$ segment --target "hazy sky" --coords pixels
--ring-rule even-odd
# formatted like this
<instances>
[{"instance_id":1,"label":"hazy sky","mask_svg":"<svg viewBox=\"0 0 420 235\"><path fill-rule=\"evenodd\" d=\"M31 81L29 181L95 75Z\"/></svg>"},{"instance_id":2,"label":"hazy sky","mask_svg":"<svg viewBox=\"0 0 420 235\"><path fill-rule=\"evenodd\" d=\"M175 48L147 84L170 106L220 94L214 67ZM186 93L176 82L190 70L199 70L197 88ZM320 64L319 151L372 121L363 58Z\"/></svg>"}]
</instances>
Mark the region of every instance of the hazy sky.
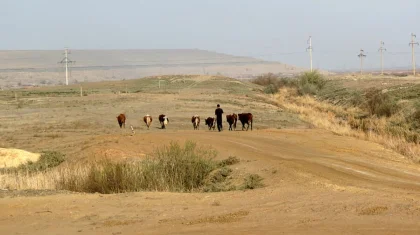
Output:
<instances>
[{"instance_id":1,"label":"hazy sky","mask_svg":"<svg viewBox=\"0 0 420 235\"><path fill-rule=\"evenodd\" d=\"M385 57L385 63L388 67L397 66L409 67L411 62L409 42L411 33L418 33L420 42L420 0L414 0L270 0L118 0L0 0L0 49L61 49L66 46L75 49L156 49L195 48L237 55L249 56L309 67L308 55L305 51L309 35L313 36L314 58L314 66L324 69L342 69L359 68L358 52L362 47L367 55L365 62L366 69L379 67L379 57L377 51L380 41L384 41L388 51Z\"/></svg>"}]
</instances>

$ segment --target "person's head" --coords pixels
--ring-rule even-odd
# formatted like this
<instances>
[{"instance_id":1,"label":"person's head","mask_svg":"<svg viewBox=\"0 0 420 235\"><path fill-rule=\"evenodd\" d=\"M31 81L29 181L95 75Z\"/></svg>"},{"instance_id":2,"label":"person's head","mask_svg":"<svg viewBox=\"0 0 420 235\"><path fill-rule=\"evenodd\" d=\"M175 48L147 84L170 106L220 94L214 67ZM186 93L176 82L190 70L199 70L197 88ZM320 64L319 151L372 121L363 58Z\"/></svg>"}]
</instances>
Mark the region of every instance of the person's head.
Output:
<instances>
[{"instance_id":1,"label":"person's head","mask_svg":"<svg viewBox=\"0 0 420 235\"><path fill-rule=\"evenodd\" d=\"M220 107L220 104L217 104L217 107Z\"/></svg>"}]
</instances>

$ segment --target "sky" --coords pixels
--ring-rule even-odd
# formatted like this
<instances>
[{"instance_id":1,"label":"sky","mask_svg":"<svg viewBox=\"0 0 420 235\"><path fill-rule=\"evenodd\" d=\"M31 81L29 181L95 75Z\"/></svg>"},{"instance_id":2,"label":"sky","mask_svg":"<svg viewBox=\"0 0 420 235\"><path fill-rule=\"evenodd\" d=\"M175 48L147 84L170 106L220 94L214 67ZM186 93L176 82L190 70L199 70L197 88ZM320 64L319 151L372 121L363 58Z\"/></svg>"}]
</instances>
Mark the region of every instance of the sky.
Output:
<instances>
[{"instance_id":1,"label":"sky","mask_svg":"<svg viewBox=\"0 0 420 235\"><path fill-rule=\"evenodd\" d=\"M67 46L74 50L83 49L200 49L241 56L250 56L266 60L277 61L302 67L309 67L309 56L306 51L308 38L312 35L313 47L313 64L315 68L333 70L356 69L360 67L359 52L363 48L367 56L364 62L365 69L375 69L380 67L380 55L378 51L381 40L385 42L384 64L386 68L396 67L407 68L411 67L411 49L409 45L412 33L418 33L420 42L420 1L415 0L243 0L67 0L0 0L0 50L60 50ZM420 47L415 47L418 51L420 56Z\"/></svg>"}]
</instances>

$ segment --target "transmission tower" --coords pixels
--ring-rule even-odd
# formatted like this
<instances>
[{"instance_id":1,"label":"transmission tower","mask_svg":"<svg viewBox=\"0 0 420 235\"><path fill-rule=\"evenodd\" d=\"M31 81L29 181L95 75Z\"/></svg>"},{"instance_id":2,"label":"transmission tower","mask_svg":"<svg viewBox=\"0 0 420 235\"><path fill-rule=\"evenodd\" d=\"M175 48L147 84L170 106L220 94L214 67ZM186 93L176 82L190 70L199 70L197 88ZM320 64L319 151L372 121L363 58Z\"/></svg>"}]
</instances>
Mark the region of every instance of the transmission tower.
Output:
<instances>
[{"instance_id":1,"label":"transmission tower","mask_svg":"<svg viewBox=\"0 0 420 235\"><path fill-rule=\"evenodd\" d=\"M311 73L313 71L313 67L312 54L313 49L312 46L312 40L311 36L310 36L307 42L309 45L309 47L305 50L309 51L310 59L310 69Z\"/></svg>"},{"instance_id":2,"label":"transmission tower","mask_svg":"<svg viewBox=\"0 0 420 235\"><path fill-rule=\"evenodd\" d=\"M414 50L415 46L414 48L415 45L419 45L419 43L414 41L416 37L416 35L412 33L411 36L411 42L409 44L412 48L412 58L413 74L415 77L416 73L416 69L415 54Z\"/></svg>"},{"instance_id":3,"label":"transmission tower","mask_svg":"<svg viewBox=\"0 0 420 235\"><path fill-rule=\"evenodd\" d=\"M362 49L360 49L360 54L357 56L359 57L361 61L360 69L360 73L362 76L363 70L363 58L367 56L364 54L364 50Z\"/></svg>"},{"instance_id":4,"label":"transmission tower","mask_svg":"<svg viewBox=\"0 0 420 235\"><path fill-rule=\"evenodd\" d=\"M69 60L68 55L72 53L67 49L69 48L65 48L64 56L65 54L65 56L62 61L61 61L58 63L65 64L65 71L66 81L66 85L68 85L68 74L69 68L68 70L69 64L75 63L75 61L73 61Z\"/></svg>"},{"instance_id":5,"label":"transmission tower","mask_svg":"<svg viewBox=\"0 0 420 235\"><path fill-rule=\"evenodd\" d=\"M382 40L380 43L380 48L377 50L380 51L381 57L381 75L383 75L383 52L387 50L386 49L384 46L384 42Z\"/></svg>"}]
</instances>

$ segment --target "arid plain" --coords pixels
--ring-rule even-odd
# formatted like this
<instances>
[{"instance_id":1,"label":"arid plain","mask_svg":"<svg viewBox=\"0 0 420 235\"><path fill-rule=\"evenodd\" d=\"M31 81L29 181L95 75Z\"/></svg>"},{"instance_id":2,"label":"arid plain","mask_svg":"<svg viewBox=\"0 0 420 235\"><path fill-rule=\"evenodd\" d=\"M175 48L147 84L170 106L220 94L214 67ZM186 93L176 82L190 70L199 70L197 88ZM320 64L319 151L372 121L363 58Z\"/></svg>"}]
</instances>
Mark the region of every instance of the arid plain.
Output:
<instances>
[{"instance_id":1,"label":"arid plain","mask_svg":"<svg viewBox=\"0 0 420 235\"><path fill-rule=\"evenodd\" d=\"M64 153L69 164L108 158L115 160L142 159L156 148L174 141L182 142L191 140L204 148L214 148L217 152L217 159L224 159L230 156L237 157L241 162L231 166L233 172L230 179L240 181L248 174L259 174L263 179L264 187L251 190L205 193L142 192L115 194L92 194L50 190L47 185L36 185L32 179L28 182L13 182L23 190L1 190L0 231L4 234L246 234L420 234L420 202L420 170L417 164L397 153L378 144L354 138L339 135L320 129L300 120L297 114L287 112L275 96L264 94L261 87L251 83L218 76L185 76L179 75L112 82L82 83L84 95L80 97L80 86L31 88L17 91L17 100L13 90L1 91L0 147L17 148L33 152L52 150ZM212 116L218 102L226 113L252 112L254 116L253 130L242 131L239 124L236 131L228 131L224 120L224 132L210 131L203 124L204 117ZM163 113L171 119L166 130L161 130L156 117ZM119 113L127 114L127 125L125 129L120 129L115 118ZM152 126L148 131L141 119L146 113L155 117ZM191 115L200 115L202 119L200 130L193 130ZM135 135L131 133L130 124L135 129Z\"/></svg>"}]
</instances>

